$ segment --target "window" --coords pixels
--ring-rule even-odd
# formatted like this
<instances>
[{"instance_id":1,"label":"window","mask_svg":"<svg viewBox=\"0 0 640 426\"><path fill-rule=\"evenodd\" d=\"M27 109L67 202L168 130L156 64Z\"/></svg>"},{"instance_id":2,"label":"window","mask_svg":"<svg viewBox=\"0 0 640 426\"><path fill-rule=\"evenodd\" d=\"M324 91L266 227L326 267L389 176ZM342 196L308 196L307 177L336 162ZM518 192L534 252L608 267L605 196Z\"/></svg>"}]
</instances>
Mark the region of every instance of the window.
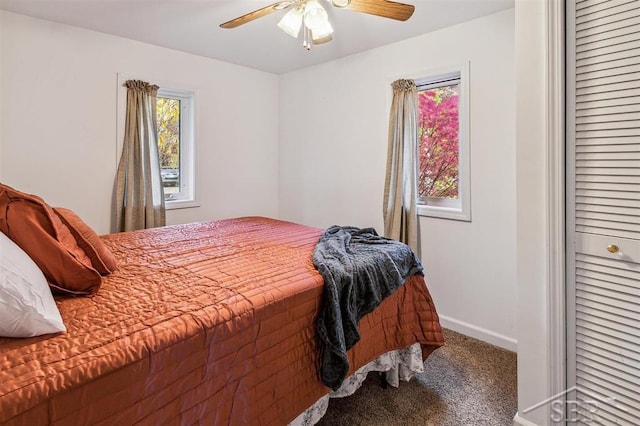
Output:
<instances>
[{"instance_id":1,"label":"window","mask_svg":"<svg viewBox=\"0 0 640 426\"><path fill-rule=\"evenodd\" d=\"M455 71L415 80L418 91L418 209L419 215L470 221L469 171L468 158L469 160L467 102L465 83L467 74L466 67Z\"/></svg>"},{"instance_id":2,"label":"window","mask_svg":"<svg viewBox=\"0 0 640 426\"><path fill-rule=\"evenodd\" d=\"M156 112L158 129L158 149L161 171L161 176L164 189L166 208L190 207L195 205L194 176L194 154L193 119L194 93L182 90L159 88L157 96Z\"/></svg>"}]
</instances>

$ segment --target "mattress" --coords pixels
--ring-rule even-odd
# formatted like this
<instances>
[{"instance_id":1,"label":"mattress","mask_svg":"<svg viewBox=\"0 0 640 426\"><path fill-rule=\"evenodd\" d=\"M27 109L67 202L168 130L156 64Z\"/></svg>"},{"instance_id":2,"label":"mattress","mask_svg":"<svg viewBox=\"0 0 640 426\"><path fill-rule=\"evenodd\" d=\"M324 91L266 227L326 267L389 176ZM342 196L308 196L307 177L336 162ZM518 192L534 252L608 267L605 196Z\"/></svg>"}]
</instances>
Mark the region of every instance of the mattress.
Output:
<instances>
[{"instance_id":1,"label":"mattress","mask_svg":"<svg viewBox=\"0 0 640 426\"><path fill-rule=\"evenodd\" d=\"M219 221L203 222L108 235L102 238L118 259L118 271L104 278L100 291L92 297L55 298L68 333L24 339L0 338L0 422L12 424L128 424L136 422L160 424L287 424L330 391L318 379L314 321L322 298L323 280L311 263L312 252L323 230L266 218L249 217ZM420 343L424 357L443 343L438 317L422 276L412 276L374 311L359 322L362 338L349 352L351 373L386 352Z\"/></svg>"}]
</instances>

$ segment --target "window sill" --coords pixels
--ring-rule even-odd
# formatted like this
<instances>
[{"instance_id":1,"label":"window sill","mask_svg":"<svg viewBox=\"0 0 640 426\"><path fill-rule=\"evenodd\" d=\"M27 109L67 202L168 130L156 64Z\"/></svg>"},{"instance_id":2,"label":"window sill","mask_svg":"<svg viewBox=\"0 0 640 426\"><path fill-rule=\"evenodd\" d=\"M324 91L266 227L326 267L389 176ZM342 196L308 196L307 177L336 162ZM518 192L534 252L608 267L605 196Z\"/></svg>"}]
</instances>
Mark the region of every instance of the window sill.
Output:
<instances>
[{"instance_id":1,"label":"window sill","mask_svg":"<svg viewBox=\"0 0 640 426\"><path fill-rule=\"evenodd\" d=\"M470 213L462 211L462 209L453 207L445 207L426 205L417 205L417 212L418 216L456 220L460 221L471 222Z\"/></svg>"},{"instance_id":2,"label":"window sill","mask_svg":"<svg viewBox=\"0 0 640 426\"><path fill-rule=\"evenodd\" d=\"M200 207L200 203L198 201L194 200L174 200L172 201L165 201L165 209L168 210L182 209L187 208L191 208Z\"/></svg>"}]
</instances>

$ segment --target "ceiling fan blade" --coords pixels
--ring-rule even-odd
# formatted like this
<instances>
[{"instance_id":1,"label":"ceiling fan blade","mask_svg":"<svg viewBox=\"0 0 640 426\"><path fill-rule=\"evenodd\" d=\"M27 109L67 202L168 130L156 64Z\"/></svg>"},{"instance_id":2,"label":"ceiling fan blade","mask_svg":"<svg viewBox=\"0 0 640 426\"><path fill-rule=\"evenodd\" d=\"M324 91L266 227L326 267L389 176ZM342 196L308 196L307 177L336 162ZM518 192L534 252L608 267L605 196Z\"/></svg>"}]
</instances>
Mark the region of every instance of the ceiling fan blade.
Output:
<instances>
[{"instance_id":1,"label":"ceiling fan blade","mask_svg":"<svg viewBox=\"0 0 640 426\"><path fill-rule=\"evenodd\" d=\"M349 5L344 8L351 10L401 21L406 21L411 17L415 9L413 5L406 4L388 0L351 0Z\"/></svg>"},{"instance_id":2,"label":"ceiling fan blade","mask_svg":"<svg viewBox=\"0 0 640 426\"><path fill-rule=\"evenodd\" d=\"M295 3L295 1L279 1L279 2L269 5L236 18L219 25L222 28L234 28L241 25L249 22L277 11L287 8Z\"/></svg>"}]
</instances>

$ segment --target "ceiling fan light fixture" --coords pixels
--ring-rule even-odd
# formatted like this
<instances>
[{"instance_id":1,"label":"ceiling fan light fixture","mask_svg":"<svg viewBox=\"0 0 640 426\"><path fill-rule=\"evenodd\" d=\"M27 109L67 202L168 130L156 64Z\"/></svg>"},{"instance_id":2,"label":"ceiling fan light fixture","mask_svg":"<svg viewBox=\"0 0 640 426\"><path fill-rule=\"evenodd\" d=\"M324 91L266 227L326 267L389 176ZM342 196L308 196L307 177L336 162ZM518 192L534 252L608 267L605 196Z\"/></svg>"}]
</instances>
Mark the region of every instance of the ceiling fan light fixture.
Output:
<instances>
[{"instance_id":1,"label":"ceiling fan light fixture","mask_svg":"<svg viewBox=\"0 0 640 426\"><path fill-rule=\"evenodd\" d=\"M333 40L332 34L328 34L326 35L321 37L319 36L312 36L312 43L315 45L323 44L329 42Z\"/></svg>"},{"instance_id":2,"label":"ceiling fan light fixture","mask_svg":"<svg viewBox=\"0 0 640 426\"><path fill-rule=\"evenodd\" d=\"M335 7L339 8L343 8L349 6L351 0L331 0L332 5Z\"/></svg>"},{"instance_id":3,"label":"ceiling fan light fixture","mask_svg":"<svg viewBox=\"0 0 640 426\"><path fill-rule=\"evenodd\" d=\"M277 25L279 28L292 37L297 38L301 29L303 20L303 14L301 8L295 7L288 12L284 15Z\"/></svg>"},{"instance_id":4,"label":"ceiling fan light fixture","mask_svg":"<svg viewBox=\"0 0 640 426\"><path fill-rule=\"evenodd\" d=\"M326 10L315 0L310 0L306 2L304 10L304 25L308 28L312 30L322 27L328 24L328 16Z\"/></svg>"},{"instance_id":5,"label":"ceiling fan light fixture","mask_svg":"<svg viewBox=\"0 0 640 426\"><path fill-rule=\"evenodd\" d=\"M332 34L334 31L329 21L326 21L325 24L317 28L311 30L313 44L320 44L328 42L332 40Z\"/></svg>"}]
</instances>

